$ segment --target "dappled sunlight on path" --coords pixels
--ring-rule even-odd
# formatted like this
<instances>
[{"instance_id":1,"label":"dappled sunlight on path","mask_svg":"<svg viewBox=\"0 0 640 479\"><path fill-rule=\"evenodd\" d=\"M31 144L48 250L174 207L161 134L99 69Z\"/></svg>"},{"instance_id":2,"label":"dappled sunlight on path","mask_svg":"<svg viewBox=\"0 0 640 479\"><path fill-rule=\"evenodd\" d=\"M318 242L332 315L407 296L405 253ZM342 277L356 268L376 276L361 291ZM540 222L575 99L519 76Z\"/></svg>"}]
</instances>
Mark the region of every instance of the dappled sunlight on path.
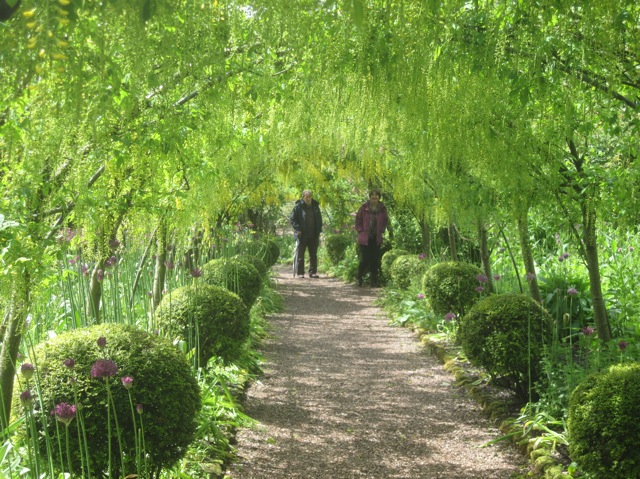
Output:
<instances>
[{"instance_id":1,"label":"dappled sunlight on path","mask_svg":"<svg viewBox=\"0 0 640 479\"><path fill-rule=\"evenodd\" d=\"M345 479L350 478L505 479L518 470L522 457L505 446L478 447L499 435L481 415L479 407L452 385L452 378L435 359L421 353L416 337L409 331L388 326L380 309L374 306L375 290L347 285L335 279L290 278L282 269L278 278L279 290L285 299L285 311L271 318L272 338L261 348L266 360L264 376L249 389L244 411L260 423L255 429L238 431L238 463L230 468L229 477L240 479L319 478Z\"/></svg>"}]
</instances>

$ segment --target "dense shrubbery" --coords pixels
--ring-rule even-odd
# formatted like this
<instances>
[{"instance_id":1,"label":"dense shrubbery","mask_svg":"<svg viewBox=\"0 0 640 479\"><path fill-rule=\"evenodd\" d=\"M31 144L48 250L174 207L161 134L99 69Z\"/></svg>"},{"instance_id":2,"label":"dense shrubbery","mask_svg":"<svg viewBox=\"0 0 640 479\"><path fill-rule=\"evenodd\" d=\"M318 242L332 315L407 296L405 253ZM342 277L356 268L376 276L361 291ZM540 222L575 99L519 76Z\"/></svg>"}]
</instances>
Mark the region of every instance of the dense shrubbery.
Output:
<instances>
[{"instance_id":1,"label":"dense shrubbery","mask_svg":"<svg viewBox=\"0 0 640 479\"><path fill-rule=\"evenodd\" d=\"M262 279L257 269L244 258L236 256L231 258L221 258L213 260L203 266L202 271L204 282L210 285L214 285L223 287L237 294L245 303L250 310L259 295L262 283Z\"/></svg>"},{"instance_id":2,"label":"dense shrubbery","mask_svg":"<svg viewBox=\"0 0 640 479\"><path fill-rule=\"evenodd\" d=\"M412 283L419 283L426 270L426 263L415 254L404 254L396 257L390 268L390 278L394 287L401 289L406 289L410 287Z\"/></svg>"},{"instance_id":3,"label":"dense shrubbery","mask_svg":"<svg viewBox=\"0 0 640 479\"><path fill-rule=\"evenodd\" d=\"M610 479L626 479L640 477L640 426L637 421L640 416L640 363L621 365L613 365L608 370L600 372L588 377L574 391L570 396L568 416L569 448L570 455L582 470L598 477Z\"/></svg>"},{"instance_id":4,"label":"dense shrubbery","mask_svg":"<svg viewBox=\"0 0 640 479\"><path fill-rule=\"evenodd\" d=\"M108 450L112 451L112 477L122 477L136 472L136 449L135 434L144 422L144 439L150 470L170 467L183 457L194 436L197 414L200 407L199 387L183 354L165 339L126 325L106 324L70 331L36 347L34 361L40 400L32 402L33 419L42 414L42 420L35 421L39 428L46 421L48 437L56 437L56 430L64 431L62 423L57 424L50 413L61 403L76 407L72 419L80 421L87 439L82 438L76 423L68 427L68 438L73 470L80 475L82 462L91 466L91 477L102 477L109 464ZM63 462L68 472L66 452L60 457L58 448L53 448L50 452L56 464ZM38 437L42 454L47 455L44 430ZM141 404L142 414L137 414L131 407ZM132 378L130 390L124 386L126 377ZM106 339L106 347L99 346L98 338ZM21 391L35 385L32 379L30 385L22 384ZM120 434L120 443L116 431L116 419ZM18 398L13 405L20 407L21 402ZM111 423L111 437L109 433L109 416ZM121 456L125 470L121 467Z\"/></svg>"},{"instance_id":5,"label":"dense shrubbery","mask_svg":"<svg viewBox=\"0 0 640 479\"><path fill-rule=\"evenodd\" d=\"M243 256L239 256L239 260L240 259L254 266L258 272L260 276L263 281L267 279L269 275L269 269L264 261L260 257L251 255L245 255Z\"/></svg>"},{"instance_id":6,"label":"dense shrubbery","mask_svg":"<svg viewBox=\"0 0 640 479\"><path fill-rule=\"evenodd\" d=\"M483 272L476 266L469 263L451 261L439 263L429 268L423 278L422 283L424 293L436 315L443 316L448 313L454 313L458 316L463 316L466 312L480 297L477 289L480 284L478 278Z\"/></svg>"},{"instance_id":7,"label":"dense shrubbery","mask_svg":"<svg viewBox=\"0 0 640 479\"><path fill-rule=\"evenodd\" d=\"M277 243L273 239L269 238L264 238L257 241L252 249L252 255L256 256L264 261L267 267L269 268L276 264L279 258L280 254L280 249Z\"/></svg>"},{"instance_id":8,"label":"dense shrubbery","mask_svg":"<svg viewBox=\"0 0 640 479\"><path fill-rule=\"evenodd\" d=\"M218 356L230 362L238 357L250 331L250 322L248 309L242 300L235 294L225 288L206 284L197 284L179 288L164 297L154 315L156 325L166 335L172 339L179 338L187 342L189 348L197 348L199 366L205 366L211 357Z\"/></svg>"},{"instance_id":9,"label":"dense shrubbery","mask_svg":"<svg viewBox=\"0 0 640 479\"><path fill-rule=\"evenodd\" d=\"M387 251L382 255L381 262L381 272L384 278L389 279L391 276L390 272L391 266L397 257L409 254L406 250L393 248Z\"/></svg>"},{"instance_id":10,"label":"dense shrubbery","mask_svg":"<svg viewBox=\"0 0 640 479\"><path fill-rule=\"evenodd\" d=\"M530 388L540 377L542 355L544 346L551 338L552 319L546 311L529 296L521 294L491 295L476 303L462 319L458 331L458 337L464 351L471 363L482 367L505 387L512 390L523 400L527 399Z\"/></svg>"},{"instance_id":11,"label":"dense shrubbery","mask_svg":"<svg viewBox=\"0 0 640 479\"><path fill-rule=\"evenodd\" d=\"M354 239L350 235L344 234L333 234L325 236L325 247L327 255L332 266L336 266L345 258L345 254L349 246L354 243Z\"/></svg>"}]
</instances>

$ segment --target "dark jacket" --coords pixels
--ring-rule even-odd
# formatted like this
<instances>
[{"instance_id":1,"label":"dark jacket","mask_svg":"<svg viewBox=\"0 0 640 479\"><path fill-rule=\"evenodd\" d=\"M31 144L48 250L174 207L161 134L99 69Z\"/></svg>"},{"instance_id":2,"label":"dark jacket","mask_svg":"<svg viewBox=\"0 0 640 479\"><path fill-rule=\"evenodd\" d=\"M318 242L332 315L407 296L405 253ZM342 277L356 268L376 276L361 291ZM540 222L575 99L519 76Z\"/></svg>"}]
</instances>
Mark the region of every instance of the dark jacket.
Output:
<instances>
[{"instance_id":1,"label":"dark jacket","mask_svg":"<svg viewBox=\"0 0 640 479\"><path fill-rule=\"evenodd\" d=\"M290 217L290 221L294 231L294 236L298 238L298 231L302 231L301 239L305 239L309 236L306 230L306 215L304 200L300 199L296 201ZM312 199L311 206L313 210L315 233L315 237L319 237L322 230L322 219L319 204L315 199Z\"/></svg>"},{"instance_id":2,"label":"dark jacket","mask_svg":"<svg viewBox=\"0 0 640 479\"><path fill-rule=\"evenodd\" d=\"M370 204L368 200L361 206L356 215L355 225L358 236L357 240L358 244L367 245L369 242L368 235L369 227L373 214L369 211ZM386 207L383 203L379 202L376 217L376 242L379 247L382 243L383 239L383 235L387 227L389 221Z\"/></svg>"}]
</instances>

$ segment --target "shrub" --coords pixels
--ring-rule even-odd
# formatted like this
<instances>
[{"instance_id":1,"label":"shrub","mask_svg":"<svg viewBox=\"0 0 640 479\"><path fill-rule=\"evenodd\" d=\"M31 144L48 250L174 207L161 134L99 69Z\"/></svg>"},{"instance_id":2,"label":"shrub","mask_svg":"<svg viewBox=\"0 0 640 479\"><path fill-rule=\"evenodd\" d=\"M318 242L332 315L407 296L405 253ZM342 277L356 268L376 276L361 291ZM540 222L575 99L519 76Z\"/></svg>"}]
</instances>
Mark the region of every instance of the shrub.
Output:
<instances>
[{"instance_id":1,"label":"shrub","mask_svg":"<svg viewBox=\"0 0 640 479\"><path fill-rule=\"evenodd\" d=\"M334 266L338 265L345 257L346 250L354 241L351 236L344 234L333 234L325 236L325 247L330 263Z\"/></svg>"},{"instance_id":2,"label":"shrub","mask_svg":"<svg viewBox=\"0 0 640 479\"><path fill-rule=\"evenodd\" d=\"M68 427L72 469L80 476L82 455L88 451L92 477L102 477L109 464L108 441L111 441L112 477L122 477L136 472L136 445L134 432L143 426L149 468L148 472L170 467L183 457L195 434L197 415L201 405L199 387L183 354L164 338L140 330L132 326L117 324L104 324L67 332L36 347L34 354L40 401L35 400L32 406L36 424L41 429L46 422L46 434L56 442L56 429L62 434L62 444L65 444L65 427L55 421L50 413L62 402L77 406L76 422ZM106 360L118 367L114 377L92 377L92 369L98 360ZM38 435L39 445L43 455L48 454L43 430ZM120 433L125 471L121 470L121 451L116 432L116 418ZM59 447L52 447L50 451L56 464L60 464ZM78 421L82 421L86 435L86 449L80 435ZM127 391L121 379L127 376L133 378L132 386ZM141 404L142 414L133 413L132 406ZM108 436L108 407L110 407L111 437ZM106 347L97 346L100 337L106 338ZM62 452L62 460L69 473L66 453Z\"/></svg>"},{"instance_id":3,"label":"shrub","mask_svg":"<svg viewBox=\"0 0 640 479\"><path fill-rule=\"evenodd\" d=\"M245 303L249 310L259 295L262 283L262 279L257 269L243 258L237 256L230 258L223 258L215 259L205 264L202 269L204 282L210 285L214 285L223 287L237 294Z\"/></svg>"},{"instance_id":4,"label":"shrub","mask_svg":"<svg viewBox=\"0 0 640 479\"><path fill-rule=\"evenodd\" d=\"M164 297L154 314L155 323L164 333L172 339L178 338L187 342L189 348L196 347L199 364L204 367L212 356L218 356L227 361L232 361L239 356L242 346L249 336L250 324L248 308L238 296L225 288L204 284L180 287Z\"/></svg>"},{"instance_id":5,"label":"shrub","mask_svg":"<svg viewBox=\"0 0 640 479\"><path fill-rule=\"evenodd\" d=\"M545 344L551 337L552 319L548 313L529 296L521 294L491 295L476 303L462 319L458 331L458 338L467 357L472 364L482 367L500 383L515 392L520 399L527 399L529 388L540 377L542 353Z\"/></svg>"},{"instance_id":6,"label":"shrub","mask_svg":"<svg viewBox=\"0 0 640 479\"><path fill-rule=\"evenodd\" d=\"M390 249L383 254L381 258L381 272L384 277L390 278L390 269L392 264L396 258L400 256L409 254L406 250L400 249Z\"/></svg>"},{"instance_id":7,"label":"shrub","mask_svg":"<svg viewBox=\"0 0 640 479\"><path fill-rule=\"evenodd\" d=\"M280 254L280 249L277 243L273 239L269 238L263 238L263 239L256 241L254 247L252 247L252 254L256 256L264 261L268 268L270 268L275 265L279 258Z\"/></svg>"},{"instance_id":8,"label":"shrub","mask_svg":"<svg viewBox=\"0 0 640 479\"><path fill-rule=\"evenodd\" d=\"M415 254L406 254L396 257L392 264L389 271L391 280L394 286L400 289L408 289L412 283L416 282L418 283L424 274L426 267L426 263Z\"/></svg>"},{"instance_id":9,"label":"shrub","mask_svg":"<svg viewBox=\"0 0 640 479\"><path fill-rule=\"evenodd\" d=\"M482 273L481 269L473 264L462 262L441 262L428 269L422 280L422 285L424 293L436 315L443 316L448 313L454 313L461 317L480 297L476 289L479 285L477 277Z\"/></svg>"},{"instance_id":10,"label":"shrub","mask_svg":"<svg viewBox=\"0 0 640 479\"><path fill-rule=\"evenodd\" d=\"M262 281L267 280L268 276L269 269L264 261L260 257L252 255L247 255L245 256L238 256L239 259L249 263L255 267L259 274Z\"/></svg>"},{"instance_id":11,"label":"shrub","mask_svg":"<svg viewBox=\"0 0 640 479\"><path fill-rule=\"evenodd\" d=\"M606 370L589 376L574 390L569 399L568 422L569 452L571 457L584 472L608 479L626 479L640 477L640 426L637 419L640 415L640 363L612 365Z\"/></svg>"}]
</instances>

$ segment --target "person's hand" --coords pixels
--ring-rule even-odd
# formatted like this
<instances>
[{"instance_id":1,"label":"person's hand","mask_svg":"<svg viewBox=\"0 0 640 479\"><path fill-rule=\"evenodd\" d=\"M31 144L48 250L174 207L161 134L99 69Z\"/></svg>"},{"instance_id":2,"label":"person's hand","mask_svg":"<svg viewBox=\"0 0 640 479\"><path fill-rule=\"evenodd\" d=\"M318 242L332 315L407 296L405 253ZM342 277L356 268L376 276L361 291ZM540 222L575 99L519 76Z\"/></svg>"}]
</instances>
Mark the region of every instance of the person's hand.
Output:
<instances>
[{"instance_id":1,"label":"person's hand","mask_svg":"<svg viewBox=\"0 0 640 479\"><path fill-rule=\"evenodd\" d=\"M298 231L297 234L298 237L300 237L302 233L301 231Z\"/></svg>"}]
</instances>

